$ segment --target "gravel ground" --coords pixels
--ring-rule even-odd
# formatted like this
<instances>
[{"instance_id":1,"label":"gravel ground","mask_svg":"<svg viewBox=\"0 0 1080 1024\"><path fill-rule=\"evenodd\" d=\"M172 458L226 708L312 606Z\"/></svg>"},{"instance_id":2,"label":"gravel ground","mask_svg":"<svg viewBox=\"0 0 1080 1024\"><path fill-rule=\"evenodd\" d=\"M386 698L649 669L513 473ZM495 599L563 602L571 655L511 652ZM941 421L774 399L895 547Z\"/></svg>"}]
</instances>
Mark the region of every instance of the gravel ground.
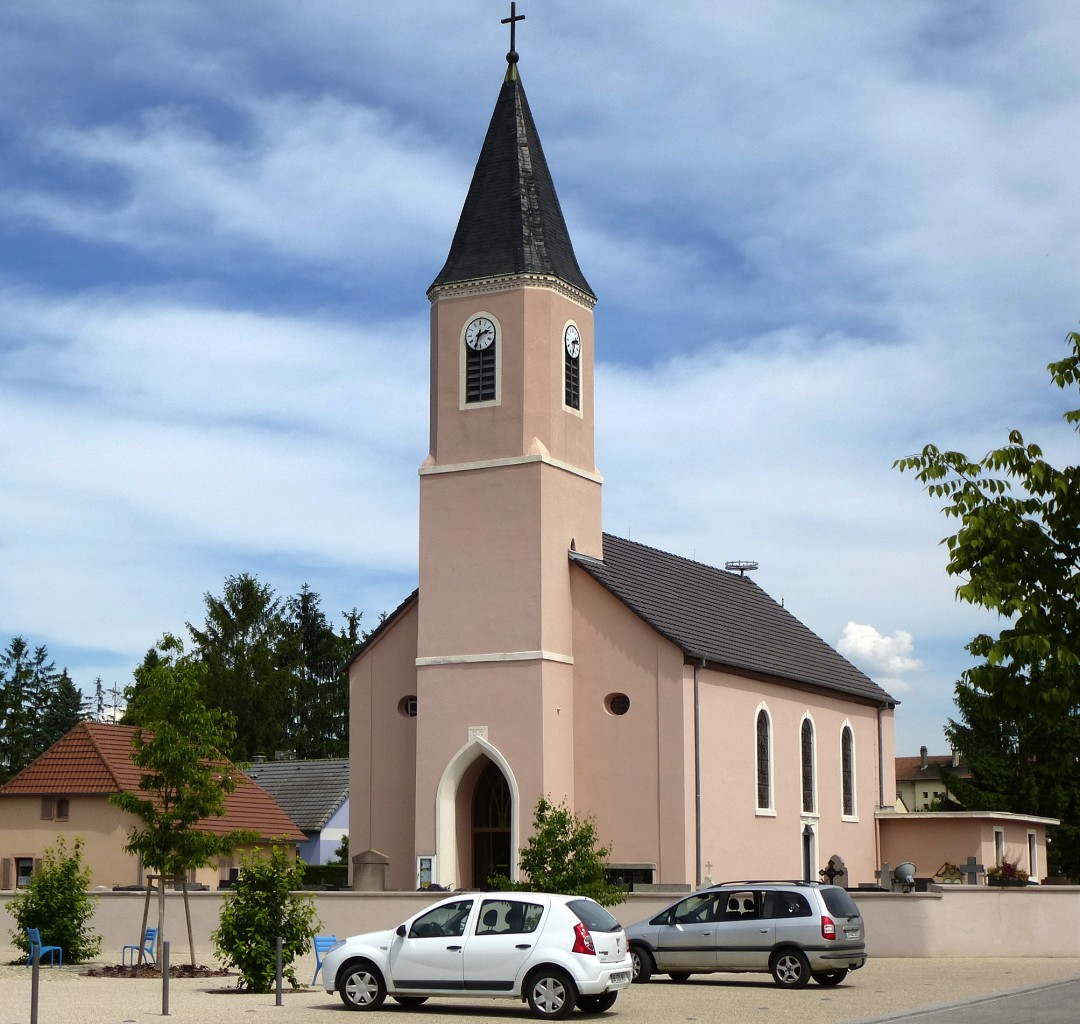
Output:
<instances>
[{"instance_id":1,"label":"gravel ground","mask_svg":"<svg viewBox=\"0 0 1080 1024\"><path fill-rule=\"evenodd\" d=\"M615 1024L669 1024L676 1021L756 1024L851 1024L895 1013L1080 978L1080 959L905 959L873 959L839 987L827 989L813 985L798 991L780 990L764 975L702 975L680 985L662 977L647 985L633 985L603 1017ZM347 1012L338 998L319 987L284 991L280 1007L274 995L254 995L237 991L235 975L171 980L169 992L169 1017L195 1024L230 1024L288 1019L291 1024L327 1024ZM98 964L41 970L37 1024L139 1024L162 1017L162 980L86 976L86 970ZM525 1004L507 1000L458 1000L434 998L421 1008L405 1011L389 999L382 1010L364 1016L365 1021L396 1020L433 1024L532 1019ZM31 1018L31 971L22 966L0 966L0 1024L26 1024ZM314 960L297 962L297 975L306 982L314 969Z\"/></svg>"}]
</instances>

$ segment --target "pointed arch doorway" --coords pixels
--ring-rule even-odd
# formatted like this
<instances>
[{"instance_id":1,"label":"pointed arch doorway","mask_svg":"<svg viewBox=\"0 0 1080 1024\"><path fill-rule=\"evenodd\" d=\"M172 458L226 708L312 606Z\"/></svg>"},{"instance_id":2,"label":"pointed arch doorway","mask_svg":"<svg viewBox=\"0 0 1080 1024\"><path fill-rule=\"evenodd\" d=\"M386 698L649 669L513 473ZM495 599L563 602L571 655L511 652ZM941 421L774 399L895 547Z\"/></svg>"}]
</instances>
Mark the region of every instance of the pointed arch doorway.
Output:
<instances>
[{"instance_id":1,"label":"pointed arch doorway","mask_svg":"<svg viewBox=\"0 0 1080 1024\"><path fill-rule=\"evenodd\" d=\"M477 779L473 794L472 809L472 841L474 885L480 887L488 885L488 879L495 875L511 877L513 873L511 827L513 800L511 790L506 778L497 764L489 760Z\"/></svg>"}]
</instances>

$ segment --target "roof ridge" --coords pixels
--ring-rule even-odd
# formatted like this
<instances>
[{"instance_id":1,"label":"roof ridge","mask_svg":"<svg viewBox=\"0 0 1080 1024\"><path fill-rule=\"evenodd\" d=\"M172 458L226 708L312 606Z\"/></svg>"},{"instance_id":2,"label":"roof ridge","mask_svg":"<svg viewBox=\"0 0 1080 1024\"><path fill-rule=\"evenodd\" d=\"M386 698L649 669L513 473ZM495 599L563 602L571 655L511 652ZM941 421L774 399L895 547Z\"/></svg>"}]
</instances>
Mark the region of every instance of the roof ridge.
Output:
<instances>
[{"instance_id":1,"label":"roof ridge","mask_svg":"<svg viewBox=\"0 0 1080 1024\"><path fill-rule=\"evenodd\" d=\"M124 787L121 783L111 760L104 752L98 740L95 729L91 728L91 725L100 725L105 728L114 728L118 726L132 729L132 740L135 734L134 727L121 725L120 723L110 726L105 723L93 723L86 721L79 724L86 726L86 731L95 752L101 760L118 792L124 791Z\"/></svg>"}]
</instances>

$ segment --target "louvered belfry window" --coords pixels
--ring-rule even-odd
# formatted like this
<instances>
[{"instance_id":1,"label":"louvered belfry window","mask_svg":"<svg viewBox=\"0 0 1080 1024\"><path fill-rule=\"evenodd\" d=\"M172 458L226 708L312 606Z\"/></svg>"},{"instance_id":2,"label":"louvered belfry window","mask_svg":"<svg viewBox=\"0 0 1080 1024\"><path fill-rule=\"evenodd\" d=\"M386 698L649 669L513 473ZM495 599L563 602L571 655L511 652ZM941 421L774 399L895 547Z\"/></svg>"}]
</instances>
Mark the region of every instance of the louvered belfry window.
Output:
<instances>
[{"instance_id":1,"label":"louvered belfry window","mask_svg":"<svg viewBox=\"0 0 1080 1024\"><path fill-rule=\"evenodd\" d=\"M479 350L466 347L466 403L472 403L496 400L496 344L491 344L486 348Z\"/></svg>"},{"instance_id":2,"label":"louvered belfry window","mask_svg":"<svg viewBox=\"0 0 1080 1024\"><path fill-rule=\"evenodd\" d=\"M580 353L576 356L572 356L564 349L565 387L564 403L567 407L576 410L580 410L581 396L580 369Z\"/></svg>"}]
</instances>

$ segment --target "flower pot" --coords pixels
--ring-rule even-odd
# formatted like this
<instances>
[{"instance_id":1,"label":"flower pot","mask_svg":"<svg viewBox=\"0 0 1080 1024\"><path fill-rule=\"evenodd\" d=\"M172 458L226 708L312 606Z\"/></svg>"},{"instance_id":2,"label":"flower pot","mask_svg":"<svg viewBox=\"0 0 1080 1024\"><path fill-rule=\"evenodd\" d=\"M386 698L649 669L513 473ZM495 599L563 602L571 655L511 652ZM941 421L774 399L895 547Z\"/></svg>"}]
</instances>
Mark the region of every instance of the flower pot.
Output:
<instances>
[{"instance_id":1,"label":"flower pot","mask_svg":"<svg viewBox=\"0 0 1080 1024\"><path fill-rule=\"evenodd\" d=\"M987 885L998 887L1026 887L1027 883L1026 879L1013 878L1000 876L988 876L987 881Z\"/></svg>"}]
</instances>

